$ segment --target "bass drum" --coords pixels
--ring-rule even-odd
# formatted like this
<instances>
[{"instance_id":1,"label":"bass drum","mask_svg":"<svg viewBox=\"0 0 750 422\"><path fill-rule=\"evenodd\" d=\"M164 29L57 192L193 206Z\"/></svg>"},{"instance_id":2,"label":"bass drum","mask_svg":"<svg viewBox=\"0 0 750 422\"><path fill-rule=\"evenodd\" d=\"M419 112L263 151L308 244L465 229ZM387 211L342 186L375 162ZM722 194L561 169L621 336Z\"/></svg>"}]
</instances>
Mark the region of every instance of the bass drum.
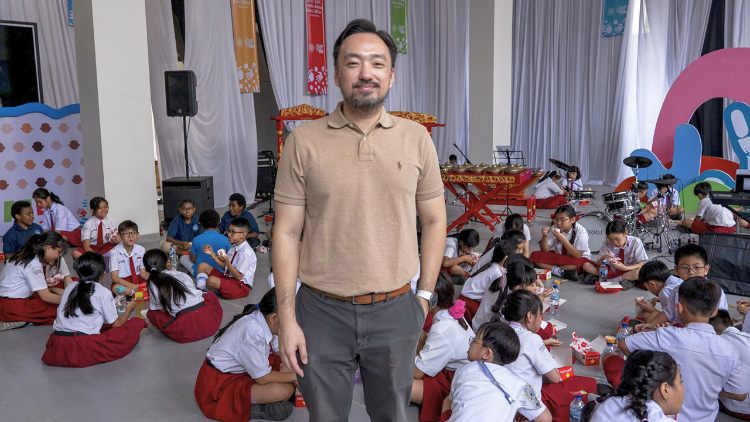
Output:
<instances>
[{"instance_id":1,"label":"bass drum","mask_svg":"<svg viewBox=\"0 0 750 422\"><path fill-rule=\"evenodd\" d=\"M592 253L597 253L606 240L606 226L611 221L610 217L603 213L599 212L591 212L593 213L588 213L578 219L576 224L580 224L587 230L589 238L589 248Z\"/></svg>"}]
</instances>

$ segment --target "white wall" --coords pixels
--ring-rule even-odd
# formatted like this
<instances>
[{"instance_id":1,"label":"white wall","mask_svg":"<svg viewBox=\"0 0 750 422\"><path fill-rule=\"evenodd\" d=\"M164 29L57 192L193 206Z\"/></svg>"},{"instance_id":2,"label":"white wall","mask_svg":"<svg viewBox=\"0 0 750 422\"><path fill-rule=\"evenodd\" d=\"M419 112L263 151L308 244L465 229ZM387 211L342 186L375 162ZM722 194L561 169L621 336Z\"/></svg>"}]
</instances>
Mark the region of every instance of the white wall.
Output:
<instances>
[{"instance_id":1,"label":"white wall","mask_svg":"<svg viewBox=\"0 0 750 422\"><path fill-rule=\"evenodd\" d=\"M144 0L74 0L76 50L82 125L87 197L104 196L110 204L110 216L119 222L127 218L138 223L141 235L158 235L159 229L153 150L153 134Z\"/></svg>"}]
</instances>

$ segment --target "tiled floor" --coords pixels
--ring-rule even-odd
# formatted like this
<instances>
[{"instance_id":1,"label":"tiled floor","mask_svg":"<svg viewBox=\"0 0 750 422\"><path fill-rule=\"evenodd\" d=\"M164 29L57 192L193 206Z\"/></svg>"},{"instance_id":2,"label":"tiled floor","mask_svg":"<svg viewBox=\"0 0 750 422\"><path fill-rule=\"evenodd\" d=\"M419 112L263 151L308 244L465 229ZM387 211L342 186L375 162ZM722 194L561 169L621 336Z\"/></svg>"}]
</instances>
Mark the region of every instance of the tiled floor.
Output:
<instances>
[{"instance_id":1,"label":"tiled floor","mask_svg":"<svg viewBox=\"0 0 750 422\"><path fill-rule=\"evenodd\" d=\"M193 397L194 382L211 340L207 339L189 344L179 344L166 339L163 335L143 330L140 342L129 356L118 361L82 369L47 367L40 360L52 327L26 327L0 333L0 421L78 421L82 422L117 421L129 422L146 421L207 421L198 408ZM589 286L568 282L561 286L562 297L569 301L561 307L560 320L570 325L558 335L564 343L570 344L572 331L591 340L600 334L613 334L620 318L634 313L634 298L647 292L636 290L600 296ZM246 304L256 302L268 289L269 254L259 254L254 288L249 298L231 301L221 299L225 324ZM356 383L350 421L367 421L361 384ZM538 221L531 226L533 251L540 238L540 226L549 222L549 211L540 210ZM600 377L599 369L575 364L575 372L580 375ZM478 222L467 226L478 230L484 246L491 232ZM306 421L308 417L305 408L295 410L289 421ZM449 222L461 214L459 207L448 205ZM410 420L417 421L418 408L412 405L409 409ZM591 186L599 195L611 191L611 187ZM735 420L721 413L717 421ZM259 214L266 209L265 205L253 213ZM737 298L731 295L727 298L732 304ZM142 244L147 248L159 246L155 244ZM268 229L261 221L261 232ZM593 206L586 211L595 211Z\"/></svg>"}]
</instances>

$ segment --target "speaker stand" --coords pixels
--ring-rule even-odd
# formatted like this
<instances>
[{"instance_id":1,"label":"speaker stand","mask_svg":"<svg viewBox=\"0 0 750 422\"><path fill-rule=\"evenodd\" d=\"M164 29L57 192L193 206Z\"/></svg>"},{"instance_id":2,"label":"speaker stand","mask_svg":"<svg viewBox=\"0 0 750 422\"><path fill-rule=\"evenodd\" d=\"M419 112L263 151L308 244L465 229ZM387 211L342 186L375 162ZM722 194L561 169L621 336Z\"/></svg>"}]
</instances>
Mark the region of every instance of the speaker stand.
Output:
<instances>
[{"instance_id":1,"label":"speaker stand","mask_svg":"<svg viewBox=\"0 0 750 422\"><path fill-rule=\"evenodd\" d=\"M188 140L187 123L187 119L185 115L182 116L183 122L184 144L185 166L186 175L186 179L190 178L189 172L188 151Z\"/></svg>"}]
</instances>

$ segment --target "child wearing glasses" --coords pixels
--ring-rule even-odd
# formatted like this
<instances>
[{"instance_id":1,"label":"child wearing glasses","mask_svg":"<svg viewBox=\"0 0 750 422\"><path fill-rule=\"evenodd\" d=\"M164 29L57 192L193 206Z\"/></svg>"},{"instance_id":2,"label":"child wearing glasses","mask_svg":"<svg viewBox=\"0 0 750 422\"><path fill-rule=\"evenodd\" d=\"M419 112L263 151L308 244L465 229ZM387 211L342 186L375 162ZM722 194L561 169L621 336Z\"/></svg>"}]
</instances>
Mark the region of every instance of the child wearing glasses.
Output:
<instances>
[{"instance_id":1,"label":"child wearing glasses","mask_svg":"<svg viewBox=\"0 0 750 422\"><path fill-rule=\"evenodd\" d=\"M592 264L588 233L582 225L576 224L576 211L571 205L563 205L556 208L554 226L546 226L542 228L542 239L540 244L541 250L533 252L529 258L536 266L544 269L551 270L553 275L575 281L578 281L578 274L584 272L584 265L588 263Z\"/></svg>"},{"instance_id":2,"label":"child wearing glasses","mask_svg":"<svg viewBox=\"0 0 750 422\"><path fill-rule=\"evenodd\" d=\"M678 316L679 286L690 277L707 277L709 270L707 254L704 248L696 244L689 244L679 247L675 253L675 267L678 277L670 275L667 267L662 261L649 261L640 269L639 280L655 297L651 301L635 302L644 312L645 323L637 325L633 330L638 331L650 331L660 324L667 323L671 325L681 323ZM720 290L720 298L718 304L718 310L728 310L728 304L724 292ZM661 303L662 311L658 311L655 307L656 302Z\"/></svg>"},{"instance_id":3,"label":"child wearing glasses","mask_svg":"<svg viewBox=\"0 0 750 422\"><path fill-rule=\"evenodd\" d=\"M167 234L166 241L160 247L165 253L169 253L171 246L174 245L177 253L180 257L180 262L187 268L193 265L189 260L189 253L192 242L195 237L203 233L204 229L200 224L199 219L195 214L196 209L194 203L189 199L185 199L180 204L179 211L182 216L174 218L170 224Z\"/></svg>"},{"instance_id":4,"label":"child wearing glasses","mask_svg":"<svg viewBox=\"0 0 750 422\"><path fill-rule=\"evenodd\" d=\"M121 285L126 288L126 295L132 295L138 291L145 291L146 283L149 273L143 266L143 257L145 252L145 248L135 243L139 236L137 224L130 220L126 220L119 224L118 229L122 242L113 248L110 254L109 268L112 280L111 290L114 294L116 287Z\"/></svg>"},{"instance_id":5,"label":"child wearing glasses","mask_svg":"<svg viewBox=\"0 0 750 422\"><path fill-rule=\"evenodd\" d=\"M197 280L196 284L199 289L209 288L216 291L223 297L229 299L236 299L248 296L253 284L254 274L256 269L257 259L255 253L246 240L246 236L251 226L249 221L243 217L232 220L226 233L231 247L228 252L215 251L209 243L203 247L203 251L223 270L218 270L205 262L200 264L197 268Z\"/></svg>"}]
</instances>

